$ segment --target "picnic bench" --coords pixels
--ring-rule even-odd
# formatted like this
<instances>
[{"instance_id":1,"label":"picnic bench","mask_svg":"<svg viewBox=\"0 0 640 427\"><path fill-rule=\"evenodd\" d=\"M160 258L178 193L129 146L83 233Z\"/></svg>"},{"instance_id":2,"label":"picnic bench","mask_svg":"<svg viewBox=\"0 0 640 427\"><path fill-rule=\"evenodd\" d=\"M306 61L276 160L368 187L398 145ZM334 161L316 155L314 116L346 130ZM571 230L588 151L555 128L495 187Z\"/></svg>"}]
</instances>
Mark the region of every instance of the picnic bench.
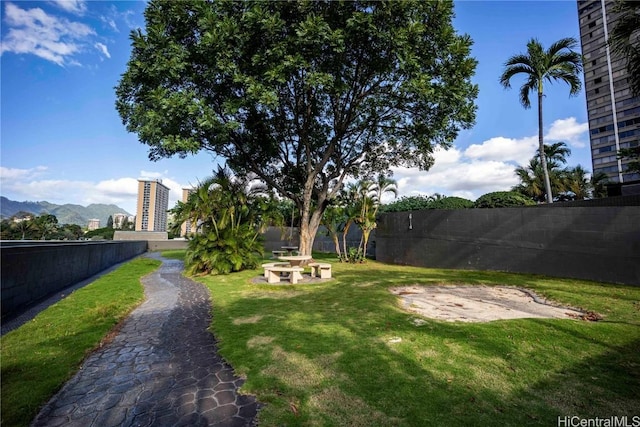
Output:
<instances>
[{"instance_id":1,"label":"picnic bench","mask_svg":"<svg viewBox=\"0 0 640 427\"><path fill-rule=\"evenodd\" d=\"M288 252L284 250L272 250L272 258L276 259L281 256L284 256Z\"/></svg>"},{"instance_id":2,"label":"picnic bench","mask_svg":"<svg viewBox=\"0 0 640 427\"><path fill-rule=\"evenodd\" d=\"M264 273L264 277L268 279L268 268L277 267L286 267L291 265L287 262L268 262L270 263L265 263L260 266L265 269Z\"/></svg>"},{"instance_id":3,"label":"picnic bench","mask_svg":"<svg viewBox=\"0 0 640 427\"><path fill-rule=\"evenodd\" d=\"M297 284L302 278L303 267L293 267L285 265L276 265L264 267L265 273L266 278L268 283L278 283L281 281L281 277L280 273L288 272L289 274L288 278L291 284Z\"/></svg>"},{"instance_id":4,"label":"picnic bench","mask_svg":"<svg viewBox=\"0 0 640 427\"><path fill-rule=\"evenodd\" d=\"M328 279L332 277L331 272L331 264L325 263L317 263L309 263L308 265L311 269L311 277L313 278L318 277L322 279Z\"/></svg>"}]
</instances>

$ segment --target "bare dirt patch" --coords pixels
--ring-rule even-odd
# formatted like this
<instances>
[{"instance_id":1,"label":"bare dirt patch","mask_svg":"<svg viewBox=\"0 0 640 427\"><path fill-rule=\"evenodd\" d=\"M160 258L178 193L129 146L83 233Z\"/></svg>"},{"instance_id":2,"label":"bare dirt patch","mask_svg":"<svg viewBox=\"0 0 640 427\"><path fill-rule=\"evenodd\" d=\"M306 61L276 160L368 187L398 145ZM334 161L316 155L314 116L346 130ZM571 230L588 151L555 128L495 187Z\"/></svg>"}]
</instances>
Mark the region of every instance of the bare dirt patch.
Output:
<instances>
[{"instance_id":1,"label":"bare dirt patch","mask_svg":"<svg viewBox=\"0 0 640 427\"><path fill-rule=\"evenodd\" d=\"M505 286L450 285L436 286L413 285L393 288L389 290L400 297L402 307L409 311L417 313L425 317L448 321L475 322L484 322L505 319L528 318L568 318L594 320L584 317L589 314L569 307L561 306L538 296L530 290Z\"/></svg>"}]
</instances>

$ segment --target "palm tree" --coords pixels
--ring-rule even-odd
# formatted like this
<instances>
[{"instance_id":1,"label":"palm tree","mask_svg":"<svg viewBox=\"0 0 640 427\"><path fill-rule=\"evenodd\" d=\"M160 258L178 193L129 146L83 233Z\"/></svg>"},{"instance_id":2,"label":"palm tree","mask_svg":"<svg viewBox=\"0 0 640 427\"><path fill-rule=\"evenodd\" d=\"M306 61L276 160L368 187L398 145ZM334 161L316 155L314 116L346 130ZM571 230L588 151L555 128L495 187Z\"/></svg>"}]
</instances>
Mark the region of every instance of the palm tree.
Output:
<instances>
[{"instance_id":1,"label":"palm tree","mask_svg":"<svg viewBox=\"0 0 640 427\"><path fill-rule=\"evenodd\" d=\"M536 90L538 97L539 157L543 171L546 196L547 203L553 203L553 198L544 148L543 131L543 116L542 101L544 94L544 81L552 82L560 80L570 85L570 95L574 96L578 94L581 88L580 76L582 69L582 60L581 55L573 50L578 44L574 38L563 38L550 46L546 52L538 39L531 39L527 45L527 54L518 54L509 58L505 64L506 69L500 78L501 84L506 88L511 88L510 81L512 77L518 74L525 74L526 80L520 88L520 102L525 109L529 109L531 105L529 97L530 92Z\"/></svg>"},{"instance_id":2,"label":"palm tree","mask_svg":"<svg viewBox=\"0 0 640 427\"><path fill-rule=\"evenodd\" d=\"M177 206L170 211L176 216L172 232L179 232L180 224L188 220L196 227L196 233L189 239L189 247L185 260L188 274L223 274L255 267L262 256L263 248L258 236L268 224L284 221L277 207L277 202L268 193L263 185L251 184L251 177L233 177L226 168L219 167L212 177L205 180L190 194L186 202L178 202Z\"/></svg>"},{"instance_id":3,"label":"palm tree","mask_svg":"<svg viewBox=\"0 0 640 427\"><path fill-rule=\"evenodd\" d=\"M602 172L597 172L591 176L590 182L592 190L592 198L598 198L607 197L607 185L609 182L607 173Z\"/></svg>"},{"instance_id":4,"label":"palm tree","mask_svg":"<svg viewBox=\"0 0 640 427\"><path fill-rule=\"evenodd\" d=\"M636 0L618 0L614 8L615 12L619 13L619 17L615 25L610 34L609 42L613 52L626 59L626 65L629 78L629 83L632 91L636 96L640 96L640 34L638 30L640 27L640 3Z\"/></svg>"},{"instance_id":5,"label":"palm tree","mask_svg":"<svg viewBox=\"0 0 640 427\"><path fill-rule=\"evenodd\" d=\"M547 162L547 166L549 170L551 170L567 163L567 157L571 155L571 151L569 147L563 142L557 142L552 144L545 144L544 149Z\"/></svg>"},{"instance_id":6,"label":"palm tree","mask_svg":"<svg viewBox=\"0 0 640 427\"><path fill-rule=\"evenodd\" d=\"M545 200L544 180L543 175L538 157L533 157L530 161L528 167L520 166L515 169L515 173L521 182L511 189L529 197L537 202L541 202Z\"/></svg>"},{"instance_id":7,"label":"palm tree","mask_svg":"<svg viewBox=\"0 0 640 427\"><path fill-rule=\"evenodd\" d=\"M563 170L563 186L565 195L570 195L570 198L574 200L582 200L587 199L593 194L591 183L588 177L588 173L580 164L574 167Z\"/></svg>"}]
</instances>

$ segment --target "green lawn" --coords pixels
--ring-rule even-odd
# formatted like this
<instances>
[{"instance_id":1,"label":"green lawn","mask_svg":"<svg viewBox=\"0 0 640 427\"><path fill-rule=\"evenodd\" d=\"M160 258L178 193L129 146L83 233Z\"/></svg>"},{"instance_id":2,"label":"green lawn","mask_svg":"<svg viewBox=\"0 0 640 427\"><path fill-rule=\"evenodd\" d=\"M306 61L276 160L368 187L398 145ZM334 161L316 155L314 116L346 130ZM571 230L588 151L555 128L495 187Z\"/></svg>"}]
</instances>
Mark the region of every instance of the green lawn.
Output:
<instances>
[{"instance_id":1,"label":"green lawn","mask_svg":"<svg viewBox=\"0 0 640 427\"><path fill-rule=\"evenodd\" d=\"M333 264L333 281L315 284L283 285L252 284L250 280L260 274L262 270L197 278L210 289L213 303L212 330L219 341L221 353L246 380L242 391L256 395L266 405L259 414L261 426L303 425L308 426L411 426L439 425L454 426L557 425L558 416L601 417L640 415L640 288L506 273L444 270L385 265L374 261L356 265L344 264L329 256L315 256ZM603 314L602 322L549 319L523 319L483 323L413 322L417 316L401 310L395 297L387 289L392 286L414 284L434 285L442 283L523 286L558 302Z\"/></svg>"},{"instance_id":2,"label":"green lawn","mask_svg":"<svg viewBox=\"0 0 640 427\"><path fill-rule=\"evenodd\" d=\"M1 408L2 426L27 426L43 404L76 372L85 356L99 345L105 337L144 298L140 278L156 269L160 265L159 261L146 258L136 258L77 291L38 314L33 320L3 336L0 341L1 354Z\"/></svg>"},{"instance_id":3,"label":"green lawn","mask_svg":"<svg viewBox=\"0 0 640 427\"><path fill-rule=\"evenodd\" d=\"M328 255L315 256L333 264L334 281L316 284L284 285L251 284L251 279L261 274L262 270L197 278L210 289L213 302L213 331L219 341L221 354L247 379L242 391L255 394L266 405L259 414L260 426L410 426L441 425L452 426L557 425L558 416L579 416L584 418L639 415L640 377L640 288L534 276L486 272L442 270L386 265L372 261L359 265L342 264ZM38 409L77 369L83 357L143 298L139 278L155 269L159 262L139 257L41 313L35 320L2 337L2 426L28 425ZM525 286L550 299L603 314L603 321L521 319L477 324L428 321L417 325L414 314L403 312L388 287L412 284L434 285L444 283ZM183 250L162 255L182 258Z\"/></svg>"}]
</instances>

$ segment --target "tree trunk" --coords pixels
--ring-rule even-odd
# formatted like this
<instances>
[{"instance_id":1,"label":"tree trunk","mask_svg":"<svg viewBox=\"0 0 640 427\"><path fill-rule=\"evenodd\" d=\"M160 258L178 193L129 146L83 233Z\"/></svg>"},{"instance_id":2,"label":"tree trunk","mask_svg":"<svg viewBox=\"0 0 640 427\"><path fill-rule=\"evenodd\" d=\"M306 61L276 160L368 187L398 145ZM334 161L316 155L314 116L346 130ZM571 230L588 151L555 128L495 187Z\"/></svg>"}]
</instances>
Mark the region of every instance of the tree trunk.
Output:
<instances>
[{"instance_id":1,"label":"tree trunk","mask_svg":"<svg viewBox=\"0 0 640 427\"><path fill-rule=\"evenodd\" d=\"M546 199L549 204L553 203L553 198L550 181L549 172L547 166L546 158L544 150L543 129L542 98L543 100L542 81L540 81L538 85L538 115L539 137L539 152L540 162L543 170L545 190L546 194Z\"/></svg>"},{"instance_id":2,"label":"tree trunk","mask_svg":"<svg viewBox=\"0 0 640 427\"><path fill-rule=\"evenodd\" d=\"M299 250L300 255L312 255L313 244L321 221L322 213L320 207L314 211L312 215L309 215L309 212L303 214L301 220L299 241L300 239Z\"/></svg>"}]
</instances>

